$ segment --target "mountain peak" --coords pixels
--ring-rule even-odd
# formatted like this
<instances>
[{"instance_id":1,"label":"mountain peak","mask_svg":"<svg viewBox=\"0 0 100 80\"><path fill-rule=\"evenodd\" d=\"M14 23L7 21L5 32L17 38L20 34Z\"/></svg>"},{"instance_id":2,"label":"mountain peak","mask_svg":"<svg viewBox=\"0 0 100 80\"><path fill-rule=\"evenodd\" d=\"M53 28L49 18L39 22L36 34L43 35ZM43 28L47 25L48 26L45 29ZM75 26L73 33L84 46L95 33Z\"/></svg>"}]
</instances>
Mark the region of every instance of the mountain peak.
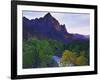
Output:
<instances>
[{"instance_id":1,"label":"mountain peak","mask_svg":"<svg viewBox=\"0 0 100 80\"><path fill-rule=\"evenodd\" d=\"M49 12L44 16L47 17L52 17L52 16Z\"/></svg>"},{"instance_id":2,"label":"mountain peak","mask_svg":"<svg viewBox=\"0 0 100 80\"><path fill-rule=\"evenodd\" d=\"M22 18L25 20L30 20L28 18L24 17Z\"/></svg>"},{"instance_id":3,"label":"mountain peak","mask_svg":"<svg viewBox=\"0 0 100 80\"><path fill-rule=\"evenodd\" d=\"M76 34L72 34L68 32L67 31L66 25L65 24L61 25L58 21L58 19L57 21L55 17L54 17L49 13L47 13L44 17L36 18L32 20L30 20L25 17L23 17L23 33L24 31L23 38L25 39L32 38L33 37L41 39L47 38L47 39L51 38L50 39L58 40L62 41L67 42L74 40L87 40L90 38L86 37L82 36L84 35Z\"/></svg>"}]
</instances>

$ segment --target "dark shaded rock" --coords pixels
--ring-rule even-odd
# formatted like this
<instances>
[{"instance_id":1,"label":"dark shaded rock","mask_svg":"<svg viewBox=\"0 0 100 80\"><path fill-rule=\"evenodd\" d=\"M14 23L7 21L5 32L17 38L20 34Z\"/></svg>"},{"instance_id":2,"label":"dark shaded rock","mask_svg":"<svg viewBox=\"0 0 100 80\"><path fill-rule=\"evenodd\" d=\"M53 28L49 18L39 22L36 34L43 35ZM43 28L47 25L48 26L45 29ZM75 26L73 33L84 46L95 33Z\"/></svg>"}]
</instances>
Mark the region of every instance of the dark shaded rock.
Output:
<instances>
[{"instance_id":1,"label":"dark shaded rock","mask_svg":"<svg viewBox=\"0 0 100 80\"><path fill-rule=\"evenodd\" d=\"M37 18L30 20L24 17L23 18L23 39L26 40L33 37L40 39L50 39L57 40L65 42L70 42L74 40L88 40L89 38L82 36L84 35L74 34L68 33L65 25L66 24L62 25L60 24L58 20L57 20L49 13L48 13L43 17Z\"/></svg>"}]
</instances>

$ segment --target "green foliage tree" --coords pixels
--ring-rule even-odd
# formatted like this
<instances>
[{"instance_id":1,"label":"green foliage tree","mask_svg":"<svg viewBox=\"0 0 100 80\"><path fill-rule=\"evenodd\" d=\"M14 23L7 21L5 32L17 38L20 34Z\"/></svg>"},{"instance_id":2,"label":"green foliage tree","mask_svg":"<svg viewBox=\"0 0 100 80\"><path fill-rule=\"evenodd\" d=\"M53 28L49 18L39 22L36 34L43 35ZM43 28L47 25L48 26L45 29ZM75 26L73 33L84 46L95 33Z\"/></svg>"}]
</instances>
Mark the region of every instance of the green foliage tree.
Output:
<instances>
[{"instance_id":1,"label":"green foliage tree","mask_svg":"<svg viewBox=\"0 0 100 80\"><path fill-rule=\"evenodd\" d=\"M33 59L33 51L35 51L34 48L34 46L30 45L30 47L28 42L24 42L23 45L23 67L27 68L28 67L32 67Z\"/></svg>"},{"instance_id":2,"label":"green foliage tree","mask_svg":"<svg viewBox=\"0 0 100 80\"><path fill-rule=\"evenodd\" d=\"M47 64L49 64L51 60L53 55L57 55L58 56L60 55L61 58L60 63L63 65L61 66L66 66L66 64L82 65L90 64L89 63L89 42L81 41L75 41L74 43L74 41L70 43L64 43L60 41L48 39L41 40L34 38L32 38L28 40L24 40L23 43L23 67L27 68L36 67L36 68L39 67L49 67L49 65Z\"/></svg>"},{"instance_id":3,"label":"green foliage tree","mask_svg":"<svg viewBox=\"0 0 100 80\"><path fill-rule=\"evenodd\" d=\"M53 54L53 52L52 48L47 40L42 40L34 39L30 39L32 40L24 41L23 46L23 63L24 67L47 67L49 63L52 58Z\"/></svg>"}]
</instances>

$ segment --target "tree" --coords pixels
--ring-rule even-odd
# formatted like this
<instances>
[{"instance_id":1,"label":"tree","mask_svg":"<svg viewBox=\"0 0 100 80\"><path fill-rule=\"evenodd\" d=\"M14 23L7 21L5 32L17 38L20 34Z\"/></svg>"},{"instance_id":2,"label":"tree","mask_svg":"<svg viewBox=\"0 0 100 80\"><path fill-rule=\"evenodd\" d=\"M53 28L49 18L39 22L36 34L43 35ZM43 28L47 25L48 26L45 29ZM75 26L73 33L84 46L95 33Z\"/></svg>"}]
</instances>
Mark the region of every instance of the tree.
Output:
<instances>
[{"instance_id":1,"label":"tree","mask_svg":"<svg viewBox=\"0 0 100 80\"><path fill-rule=\"evenodd\" d=\"M86 58L85 57L81 55L82 56L79 56L76 60L76 65L81 65L79 66L83 65L86 65Z\"/></svg>"},{"instance_id":2,"label":"tree","mask_svg":"<svg viewBox=\"0 0 100 80\"><path fill-rule=\"evenodd\" d=\"M86 65L87 63L87 58L85 56L85 52L83 50L81 53L80 51L80 56L77 57L76 61L76 65L83 66L81 65Z\"/></svg>"},{"instance_id":3,"label":"tree","mask_svg":"<svg viewBox=\"0 0 100 80\"><path fill-rule=\"evenodd\" d=\"M34 51L33 53L34 49L34 46L30 45L30 42L25 41L24 43L23 41L23 66L24 68L28 68L32 67L33 61L33 55Z\"/></svg>"},{"instance_id":4,"label":"tree","mask_svg":"<svg viewBox=\"0 0 100 80\"><path fill-rule=\"evenodd\" d=\"M73 64L73 66L76 60L76 54L68 50L65 50L60 61L61 66L65 66L69 64Z\"/></svg>"}]
</instances>

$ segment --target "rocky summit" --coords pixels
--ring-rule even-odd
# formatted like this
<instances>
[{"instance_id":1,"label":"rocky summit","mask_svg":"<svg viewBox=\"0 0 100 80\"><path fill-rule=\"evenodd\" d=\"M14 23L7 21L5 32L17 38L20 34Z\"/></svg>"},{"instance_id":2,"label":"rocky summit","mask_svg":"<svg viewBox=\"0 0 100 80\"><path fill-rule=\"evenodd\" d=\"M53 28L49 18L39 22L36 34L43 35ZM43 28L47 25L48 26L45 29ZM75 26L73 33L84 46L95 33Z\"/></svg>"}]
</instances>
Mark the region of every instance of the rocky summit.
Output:
<instances>
[{"instance_id":1,"label":"rocky summit","mask_svg":"<svg viewBox=\"0 0 100 80\"><path fill-rule=\"evenodd\" d=\"M24 17L23 18L23 39L26 40L31 38L44 39L50 39L57 40L65 42L70 42L74 40L74 41L77 40L89 40L89 37L88 37L84 35L77 34L73 34L68 32L65 24L60 24L58 20L55 18L49 13L48 12L45 16L44 14L44 17L37 18L29 20L28 18Z\"/></svg>"}]
</instances>

